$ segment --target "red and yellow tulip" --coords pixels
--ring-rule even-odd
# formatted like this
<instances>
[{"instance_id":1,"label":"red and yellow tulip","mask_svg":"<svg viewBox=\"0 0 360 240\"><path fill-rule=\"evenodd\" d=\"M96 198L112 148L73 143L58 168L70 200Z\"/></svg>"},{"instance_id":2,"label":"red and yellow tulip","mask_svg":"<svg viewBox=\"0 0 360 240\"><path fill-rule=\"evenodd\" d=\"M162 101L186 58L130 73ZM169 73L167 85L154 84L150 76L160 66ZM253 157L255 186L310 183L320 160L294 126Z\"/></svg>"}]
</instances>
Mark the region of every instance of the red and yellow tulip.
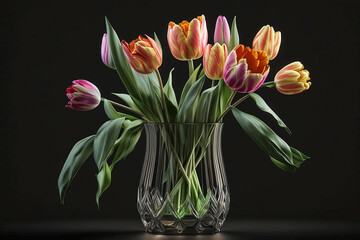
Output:
<instances>
[{"instance_id":1,"label":"red and yellow tulip","mask_svg":"<svg viewBox=\"0 0 360 240\"><path fill-rule=\"evenodd\" d=\"M307 82L310 80L309 75L309 71L302 69L305 67L298 61L289 64L283 68L276 74L274 82L278 91L282 93L287 95L291 95L296 94L308 89L311 85L311 82Z\"/></svg>"},{"instance_id":2,"label":"red and yellow tulip","mask_svg":"<svg viewBox=\"0 0 360 240\"><path fill-rule=\"evenodd\" d=\"M279 51L281 40L281 32L275 32L274 28L268 25L265 26L264 25L256 35L253 41L253 49L259 51L265 51L269 59L270 60L274 59L277 55Z\"/></svg>"},{"instance_id":3,"label":"red and yellow tulip","mask_svg":"<svg viewBox=\"0 0 360 240\"><path fill-rule=\"evenodd\" d=\"M144 74L148 74L153 72L161 66L162 62L162 52L160 48L156 42L149 36L145 35L147 38L140 36L129 44L123 40L121 43L123 50L128 61L134 70L140 73Z\"/></svg>"},{"instance_id":4,"label":"red and yellow tulip","mask_svg":"<svg viewBox=\"0 0 360 240\"><path fill-rule=\"evenodd\" d=\"M212 80L218 80L223 78L223 68L228 54L227 47L225 43L221 45L219 43L215 43L215 45L208 44L205 49L203 59L203 63L204 71L207 77Z\"/></svg>"},{"instance_id":5,"label":"red and yellow tulip","mask_svg":"<svg viewBox=\"0 0 360 240\"><path fill-rule=\"evenodd\" d=\"M176 59L181 60L188 60L197 59L201 57L206 46L208 39L208 35L205 17L204 15L198 17L193 19L190 23L185 20L178 24L171 22L169 23L168 28L167 37L170 50L172 54Z\"/></svg>"},{"instance_id":6,"label":"red and yellow tulip","mask_svg":"<svg viewBox=\"0 0 360 240\"><path fill-rule=\"evenodd\" d=\"M231 51L225 63L223 71L223 77L226 84L232 89L238 92L243 93L253 92L261 86L265 80L269 72L270 68L268 64L269 60L265 52L253 50L250 48L240 44Z\"/></svg>"}]
</instances>

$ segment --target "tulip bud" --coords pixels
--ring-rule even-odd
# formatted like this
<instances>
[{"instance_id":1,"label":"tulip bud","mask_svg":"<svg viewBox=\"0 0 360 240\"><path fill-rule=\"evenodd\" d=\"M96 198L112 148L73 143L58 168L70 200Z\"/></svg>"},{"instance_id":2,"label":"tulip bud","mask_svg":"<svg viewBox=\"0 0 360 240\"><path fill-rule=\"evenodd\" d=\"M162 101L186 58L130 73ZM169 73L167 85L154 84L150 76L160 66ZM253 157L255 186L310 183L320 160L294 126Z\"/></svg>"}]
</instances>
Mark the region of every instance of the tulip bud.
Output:
<instances>
[{"instance_id":1,"label":"tulip bud","mask_svg":"<svg viewBox=\"0 0 360 240\"><path fill-rule=\"evenodd\" d=\"M206 24L205 16L203 15L200 17L194 18L190 23L184 20L179 24L175 24L174 22L170 22L168 26L167 38L170 50L172 54L176 59L181 60L188 60L197 59L201 57L206 46L208 39L208 34Z\"/></svg>"},{"instance_id":2,"label":"tulip bud","mask_svg":"<svg viewBox=\"0 0 360 240\"><path fill-rule=\"evenodd\" d=\"M310 84L312 83L307 81L311 79L309 77L309 73L307 70L303 70L304 66L298 61L289 64L283 68L276 74L274 82L278 91L282 93L287 95L291 95L296 94L308 89L312 85Z\"/></svg>"},{"instance_id":3,"label":"tulip bud","mask_svg":"<svg viewBox=\"0 0 360 240\"><path fill-rule=\"evenodd\" d=\"M115 69L115 66L113 61L111 52L107 36L106 32L103 36L102 40L101 49L101 54L102 62L107 66L111 68Z\"/></svg>"},{"instance_id":4,"label":"tulip bud","mask_svg":"<svg viewBox=\"0 0 360 240\"><path fill-rule=\"evenodd\" d=\"M274 28L269 26L270 25L265 25L267 26L262 27L258 33L256 35L253 41L253 49L258 51L262 51L266 52L269 59L270 60L274 59L277 55L279 51L281 40L281 32L276 32L275 34Z\"/></svg>"},{"instance_id":5,"label":"tulip bud","mask_svg":"<svg viewBox=\"0 0 360 240\"><path fill-rule=\"evenodd\" d=\"M217 42L221 44L225 43L227 46L227 47L229 46L230 38L230 30L229 25L225 16L219 16L217 19L214 35L214 42L217 43Z\"/></svg>"},{"instance_id":6,"label":"tulip bud","mask_svg":"<svg viewBox=\"0 0 360 240\"><path fill-rule=\"evenodd\" d=\"M73 85L66 89L67 94L66 94L69 99L70 100L66 106L67 107L75 110L82 111L86 111L91 110L97 107L99 104L101 100L101 96L100 92L96 86L90 82L85 80L77 80L73 81Z\"/></svg>"},{"instance_id":7,"label":"tulip bud","mask_svg":"<svg viewBox=\"0 0 360 240\"><path fill-rule=\"evenodd\" d=\"M148 74L153 72L161 66L162 62L162 52L160 48L156 42L151 38L145 34L146 38L140 36L129 44L123 40L121 43L124 53L128 61L134 70L140 73L144 74Z\"/></svg>"},{"instance_id":8,"label":"tulip bud","mask_svg":"<svg viewBox=\"0 0 360 240\"><path fill-rule=\"evenodd\" d=\"M213 46L210 44L207 45L204 52L203 61L204 71L207 77L212 80L218 80L223 78L223 69L227 56L227 48L225 44L219 45L221 44L217 43Z\"/></svg>"},{"instance_id":9,"label":"tulip bud","mask_svg":"<svg viewBox=\"0 0 360 240\"><path fill-rule=\"evenodd\" d=\"M226 84L232 89L238 92L243 93L247 93L256 91L264 82L269 72L270 68L268 64L269 60L265 52L261 51L256 51L242 45L239 45L233 49L228 56L224 66L223 73L223 77Z\"/></svg>"}]
</instances>

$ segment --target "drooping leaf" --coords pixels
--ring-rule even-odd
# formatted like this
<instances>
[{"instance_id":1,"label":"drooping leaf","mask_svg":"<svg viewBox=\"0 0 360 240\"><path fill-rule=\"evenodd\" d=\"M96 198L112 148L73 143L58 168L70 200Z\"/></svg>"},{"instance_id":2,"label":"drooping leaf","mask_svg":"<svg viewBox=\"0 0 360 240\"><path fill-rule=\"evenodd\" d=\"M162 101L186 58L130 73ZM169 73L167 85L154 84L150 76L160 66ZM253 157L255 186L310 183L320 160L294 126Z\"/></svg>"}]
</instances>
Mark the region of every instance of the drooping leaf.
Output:
<instances>
[{"instance_id":1,"label":"drooping leaf","mask_svg":"<svg viewBox=\"0 0 360 240\"><path fill-rule=\"evenodd\" d=\"M304 161L310 158L311 157L307 156L298 150L292 147L291 148L293 159L295 166L299 167Z\"/></svg>"},{"instance_id":2,"label":"drooping leaf","mask_svg":"<svg viewBox=\"0 0 360 240\"><path fill-rule=\"evenodd\" d=\"M116 153L111 164L111 170L115 164L122 159L132 152L136 145L141 135L143 128L143 124L141 120L137 120L132 122L131 122L121 135L121 136L116 143L117 146L118 144L118 148Z\"/></svg>"},{"instance_id":3,"label":"drooping leaf","mask_svg":"<svg viewBox=\"0 0 360 240\"><path fill-rule=\"evenodd\" d=\"M295 172L297 168L297 167L287 163L288 162L281 162L270 156L271 161L279 168L285 171L292 172L290 173L295 173Z\"/></svg>"},{"instance_id":4,"label":"drooping leaf","mask_svg":"<svg viewBox=\"0 0 360 240\"><path fill-rule=\"evenodd\" d=\"M229 52L233 50L233 48L235 48L238 44L239 46L239 36L236 23L236 16L235 16L232 23L230 39L229 46Z\"/></svg>"},{"instance_id":5,"label":"drooping leaf","mask_svg":"<svg viewBox=\"0 0 360 240\"><path fill-rule=\"evenodd\" d=\"M294 166L295 164L292 155L291 149L286 142L282 139L269 127L263 122L259 119L252 115L241 111L235 108L232 108L232 112L235 118L250 138L265 152L273 158L280 162L289 164Z\"/></svg>"},{"instance_id":6,"label":"drooping leaf","mask_svg":"<svg viewBox=\"0 0 360 240\"><path fill-rule=\"evenodd\" d=\"M179 106L183 106L182 105L188 92L191 87L196 81L198 72L201 66L201 63L194 71L190 77L189 78L184 87L181 95L180 100ZM198 78L200 79L202 76Z\"/></svg>"},{"instance_id":7,"label":"drooping leaf","mask_svg":"<svg viewBox=\"0 0 360 240\"><path fill-rule=\"evenodd\" d=\"M101 196L108 187L110 186L111 182L111 170L107 163L108 162L104 162L100 171L96 176L98 184L98 189L96 195L96 201L99 208L99 200Z\"/></svg>"},{"instance_id":8,"label":"drooping leaf","mask_svg":"<svg viewBox=\"0 0 360 240\"><path fill-rule=\"evenodd\" d=\"M76 143L70 152L64 164L58 179L58 186L61 203L64 203L66 192L72 181L81 167L93 152L93 144L95 135L93 135L83 139Z\"/></svg>"},{"instance_id":9,"label":"drooping leaf","mask_svg":"<svg viewBox=\"0 0 360 240\"><path fill-rule=\"evenodd\" d=\"M96 134L94 141L93 147L94 151L94 156L95 162L99 170L103 168L102 167L108 156L115 142L118 137L121 130L122 125L125 119L126 118L118 118L113 120L109 120L106 122L101 126Z\"/></svg>"},{"instance_id":10,"label":"drooping leaf","mask_svg":"<svg viewBox=\"0 0 360 240\"><path fill-rule=\"evenodd\" d=\"M122 113L115 110L113 106L108 100L104 99L104 109L106 114L109 118L109 119L113 120L117 118L121 118L124 117L128 119L133 121L139 119L131 115Z\"/></svg>"},{"instance_id":11,"label":"drooping leaf","mask_svg":"<svg viewBox=\"0 0 360 240\"><path fill-rule=\"evenodd\" d=\"M174 68L170 71L169 75L168 80L164 87L164 92L165 96L169 99L176 108L178 108L178 103L177 101L175 92L172 85L172 73L174 69Z\"/></svg>"},{"instance_id":12,"label":"drooping leaf","mask_svg":"<svg viewBox=\"0 0 360 240\"><path fill-rule=\"evenodd\" d=\"M285 128L285 129L289 134L290 136L291 132L290 130L286 125L278 116L267 104L260 95L259 95L255 93L249 93L250 97L255 101L258 108L265 112L266 112L272 115L277 121L279 126Z\"/></svg>"},{"instance_id":13,"label":"drooping leaf","mask_svg":"<svg viewBox=\"0 0 360 240\"><path fill-rule=\"evenodd\" d=\"M187 114L189 114L189 108L190 110L192 106L194 102L194 101L199 95L204 84L205 78L203 75L200 79L199 79L192 85L184 98L183 102L180 107L179 110L177 117L177 121L179 122L183 122L188 118Z\"/></svg>"}]
</instances>

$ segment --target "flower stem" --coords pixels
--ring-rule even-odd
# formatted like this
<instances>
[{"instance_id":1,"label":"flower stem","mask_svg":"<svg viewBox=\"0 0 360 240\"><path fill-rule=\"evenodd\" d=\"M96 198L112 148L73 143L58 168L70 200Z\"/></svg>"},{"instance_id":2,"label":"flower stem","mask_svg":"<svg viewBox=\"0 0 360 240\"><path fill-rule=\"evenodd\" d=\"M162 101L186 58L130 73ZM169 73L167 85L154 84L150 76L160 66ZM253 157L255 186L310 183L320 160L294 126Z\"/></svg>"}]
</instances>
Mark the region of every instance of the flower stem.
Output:
<instances>
[{"instance_id":1,"label":"flower stem","mask_svg":"<svg viewBox=\"0 0 360 240\"><path fill-rule=\"evenodd\" d=\"M115 102L112 101L104 98L104 99L101 100L106 100L113 105L124 109L137 115L141 118L147 122L152 122L144 116L144 115L136 110L122 104Z\"/></svg>"},{"instance_id":2,"label":"flower stem","mask_svg":"<svg viewBox=\"0 0 360 240\"><path fill-rule=\"evenodd\" d=\"M191 76L194 71L194 66L192 58L191 60L188 60L189 72L189 78Z\"/></svg>"},{"instance_id":3,"label":"flower stem","mask_svg":"<svg viewBox=\"0 0 360 240\"><path fill-rule=\"evenodd\" d=\"M162 102L163 108L163 109L165 112L165 121L168 122L169 122L169 119L167 107L166 103L165 98L163 87L162 79L158 69L155 70L159 84L161 95Z\"/></svg>"},{"instance_id":4,"label":"flower stem","mask_svg":"<svg viewBox=\"0 0 360 240\"><path fill-rule=\"evenodd\" d=\"M227 113L228 111L229 113L230 109L235 107L242 102L247 99L250 95L248 94L244 96L237 101L232 105L231 105L228 107L227 108L219 117L217 121L220 121Z\"/></svg>"}]
</instances>

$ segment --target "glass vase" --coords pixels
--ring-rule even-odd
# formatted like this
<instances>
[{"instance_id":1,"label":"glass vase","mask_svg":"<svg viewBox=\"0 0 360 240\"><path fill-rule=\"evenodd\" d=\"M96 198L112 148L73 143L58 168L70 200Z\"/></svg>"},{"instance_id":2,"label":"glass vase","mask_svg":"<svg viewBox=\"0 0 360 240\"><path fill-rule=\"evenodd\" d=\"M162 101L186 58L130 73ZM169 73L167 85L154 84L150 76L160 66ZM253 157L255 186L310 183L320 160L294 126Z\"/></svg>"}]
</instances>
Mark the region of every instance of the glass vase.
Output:
<instances>
[{"instance_id":1,"label":"glass vase","mask_svg":"<svg viewBox=\"0 0 360 240\"><path fill-rule=\"evenodd\" d=\"M146 231L153 233L175 234L184 233L212 233L219 232L225 221L230 205L230 197L222 155L221 146L222 123L145 123L147 145L140 182L138 187L137 208Z\"/></svg>"}]
</instances>

